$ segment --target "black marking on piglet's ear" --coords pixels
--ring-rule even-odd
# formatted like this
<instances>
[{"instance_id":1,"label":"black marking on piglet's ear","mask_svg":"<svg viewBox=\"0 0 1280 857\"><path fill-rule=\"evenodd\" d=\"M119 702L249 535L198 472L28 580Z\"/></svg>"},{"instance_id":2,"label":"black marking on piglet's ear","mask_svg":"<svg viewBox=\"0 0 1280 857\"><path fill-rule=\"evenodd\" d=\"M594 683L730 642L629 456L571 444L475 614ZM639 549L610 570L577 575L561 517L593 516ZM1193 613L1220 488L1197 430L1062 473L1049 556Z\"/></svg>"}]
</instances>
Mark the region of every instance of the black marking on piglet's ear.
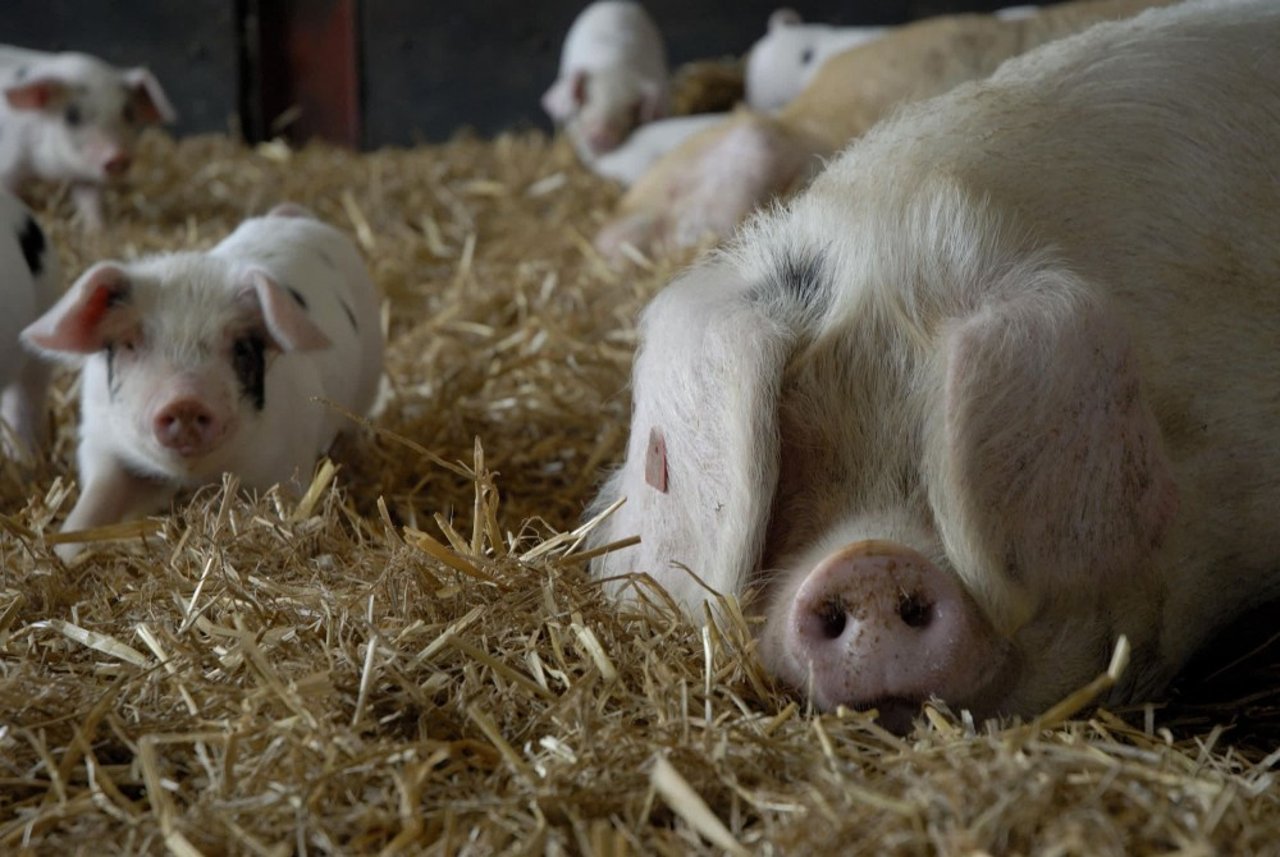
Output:
<instances>
[{"instance_id":1,"label":"black marking on piglet's ear","mask_svg":"<svg viewBox=\"0 0 1280 857\"><path fill-rule=\"evenodd\" d=\"M27 267L33 276L39 276L44 268L44 254L47 247L47 242L43 232L34 218L28 215L24 222L22 227L17 236Z\"/></svg>"},{"instance_id":2,"label":"black marking on piglet's ear","mask_svg":"<svg viewBox=\"0 0 1280 857\"><path fill-rule=\"evenodd\" d=\"M257 411L263 410L265 403L265 339L259 332L243 334L232 343L232 364L243 396L249 400Z\"/></svg>"}]
</instances>

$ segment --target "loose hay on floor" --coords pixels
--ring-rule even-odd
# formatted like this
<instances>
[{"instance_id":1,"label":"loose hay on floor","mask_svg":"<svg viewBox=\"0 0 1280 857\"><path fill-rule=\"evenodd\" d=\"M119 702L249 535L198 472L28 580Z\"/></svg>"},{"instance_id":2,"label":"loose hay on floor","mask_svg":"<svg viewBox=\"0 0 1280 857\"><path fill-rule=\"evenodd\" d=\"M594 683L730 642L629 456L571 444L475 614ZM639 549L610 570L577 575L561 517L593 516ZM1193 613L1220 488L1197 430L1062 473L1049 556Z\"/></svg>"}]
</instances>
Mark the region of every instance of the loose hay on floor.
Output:
<instances>
[{"instance_id":1,"label":"loose hay on floor","mask_svg":"<svg viewBox=\"0 0 1280 857\"><path fill-rule=\"evenodd\" d=\"M376 428L341 444L308 498L242 495L233 482L201 491L120 541L102 543L65 568L42 539L73 500L73 390L64 376L54 397L59 427L52 458L28 479L7 465L0 479L0 795L0 852L232 854L562 853L967 854L1277 853L1280 831L1275 742L1280 715L1274 669L1226 702L1095 713L1051 728L981 725L935 710L908 740L888 735L859 713L816 716L773 688L754 663L743 621L700 628L678 617L641 578L647 604L616 609L587 578L574 529L602 468L622 454L629 406L626 391L637 309L685 259L613 273L592 253L589 240L617 193L578 167L566 145L531 134L358 156L326 147L244 149L223 138L148 139L128 189L109 196L110 228L93 237L63 223L70 205L55 195L42 214L72 274L98 258L213 244L241 218L291 198L355 235L388 299L389 386Z\"/></svg>"}]
</instances>

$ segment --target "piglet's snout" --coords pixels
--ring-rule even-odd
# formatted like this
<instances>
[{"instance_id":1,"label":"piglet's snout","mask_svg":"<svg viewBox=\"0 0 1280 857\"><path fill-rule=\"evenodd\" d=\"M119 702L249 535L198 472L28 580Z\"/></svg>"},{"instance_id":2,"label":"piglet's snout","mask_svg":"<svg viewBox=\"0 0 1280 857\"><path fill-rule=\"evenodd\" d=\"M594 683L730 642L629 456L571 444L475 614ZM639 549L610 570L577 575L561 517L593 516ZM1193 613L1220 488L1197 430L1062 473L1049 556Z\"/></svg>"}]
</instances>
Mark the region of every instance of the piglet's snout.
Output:
<instances>
[{"instance_id":1,"label":"piglet's snout","mask_svg":"<svg viewBox=\"0 0 1280 857\"><path fill-rule=\"evenodd\" d=\"M124 175L129 169L132 161L131 157L127 152L119 151L109 156L103 163L103 170L106 175L113 178L117 178Z\"/></svg>"},{"instance_id":2,"label":"piglet's snout","mask_svg":"<svg viewBox=\"0 0 1280 857\"><path fill-rule=\"evenodd\" d=\"M213 409L199 399L191 398L180 398L171 401L160 408L153 417L153 431L160 445L185 457L195 457L207 453L219 443L226 431L227 422L216 414Z\"/></svg>"},{"instance_id":3,"label":"piglet's snout","mask_svg":"<svg viewBox=\"0 0 1280 857\"><path fill-rule=\"evenodd\" d=\"M871 540L852 543L824 558L810 571L791 602L785 645L798 673L805 676L816 704L825 709L841 705L879 708L886 726L905 732L920 703L933 694L949 700L968 699L985 681L993 641L987 623L956 579L917 552L897 543Z\"/></svg>"}]
</instances>

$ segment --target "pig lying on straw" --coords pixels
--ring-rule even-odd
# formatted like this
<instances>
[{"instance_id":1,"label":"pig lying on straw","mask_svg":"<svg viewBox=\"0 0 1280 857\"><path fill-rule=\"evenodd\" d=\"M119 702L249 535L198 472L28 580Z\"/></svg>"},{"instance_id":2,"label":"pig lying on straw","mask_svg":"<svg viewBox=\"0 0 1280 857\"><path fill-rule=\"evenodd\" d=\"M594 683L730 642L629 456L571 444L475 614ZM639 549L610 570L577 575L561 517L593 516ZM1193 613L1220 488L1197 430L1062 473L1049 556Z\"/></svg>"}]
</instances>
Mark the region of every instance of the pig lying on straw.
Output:
<instances>
[{"instance_id":1,"label":"pig lying on straw","mask_svg":"<svg viewBox=\"0 0 1280 857\"><path fill-rule=\"evenodd\" d=\"M1280 435L1280 146L1280 6L1269 0L1188 3L1100 26L1007 63L990 79L904 111L850 147L787 207L756 217L727 248L679 277L643 314L627 457L594 509L627 500L594 534L597 546L640 534L642 542L596 560L596 575L649 572L694 614L715 592L750 596L765 667L823 707L877 708L887 725L904 730L922 701L934 696L981 715L1036 713L1099 673L1120 634L1133 644L1133 661L1111 700L1156 694L1207 636L1245 608L1280 593Z\"/></svg>"}]
</instances>

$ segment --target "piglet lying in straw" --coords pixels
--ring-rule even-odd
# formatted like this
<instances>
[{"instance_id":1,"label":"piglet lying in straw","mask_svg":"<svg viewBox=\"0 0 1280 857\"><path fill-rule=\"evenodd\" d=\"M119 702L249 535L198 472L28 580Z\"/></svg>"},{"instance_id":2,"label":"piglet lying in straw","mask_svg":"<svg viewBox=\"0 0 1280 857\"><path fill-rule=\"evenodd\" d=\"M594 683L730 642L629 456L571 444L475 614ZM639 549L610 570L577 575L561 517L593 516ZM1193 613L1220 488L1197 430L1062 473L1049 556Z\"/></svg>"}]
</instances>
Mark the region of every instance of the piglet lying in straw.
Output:
<instances>
[{"instance_id":1,"label":"piglet lying in straw","mask_svg":"<svg viewBox=\"0 0 1280 857\"><path fill-rule=\"evenodd\" d=\"M299 207L285 205L264 217L249 219L212 250L157 256L130 263L102 262L91 267L53 308L23 332L24 340L39 351L83 364L79 458L81 495L62 529L75 530L112 523L160 509L179 489L212 482L232 471L250 488L262 489L277 483L306 484L317 456L327 449L347 419L313 398L322 396L356 413L366 413L374 399L382 366L383 345L376 292L356 248L341 232L315 219Z\"/></svg>"},{"instance_id":2,"label":"piglet lying in straw","mask_svg":"<svg viewBox=\"0 0 1280 857\"><path fill-rule=\"evenodd\" d=\"M886 27L840 27L818 23L804 23L800 14L789 8L780 8L769 17L766 35L756 42L746 55L744 82L746 103L754 110L765 112L778 110L795 98L806 86L826 60L851 48L882 36L890 30Z\"/></svg>"},{"instance_id":3,"label":"piglet lying in straw","mask_svg":"<svg viewBox=\"0 0 1280 857\"><path fill-rule=\"evenodd\" d=\"M1126 17L1163 0L1085 0L1048 7L1033 16L958 15L935 18L904 26L829 59L799 96L773 117L741 110L721 125L696 134L658 162L634 184L620 202L615 217L597 233L596 246L607 258L620 259L624 243L645 251L691 246L710 236L726 236L748 214L775 195L803 185L822 162L904 102L943 93L961 82L986 77L1008 58L1102 20Z\"/></svg>"},{"instance_id":4,"label":"piglet lying in straw","mask_svg":"<svg viewBox=\"0 0 1280 857\"><path fill-rule=\"evenodd\" d=\"M23 203L7 191L0 190L0 417L5 425L0 428L0 447L8 457L19 458L31 455L38 447L45 423L45 399L50 373L47 365L26 352L21 346L20 335L23 328L32 322L58 298L60 286L56 253L35 219Z\"/></svg>"},{"instance_id":5,"label":"piglet lying in straw","mask_svg":"<svg viewBox=\"0 0 1280 857\"><path fill-rule=\"evenodd\" d=\"M745 101L755 111L766 112L779 110L801 93L813 79L824 62L832 57L889 33L891 28L880 26L859 26L845 27L819 23L805 23L799 13L789 8L780 8L769 17L766 35L756 42L748 52L745 65ZM1033 6L1018 6L999 10L992 13L996 18L1011 20L1033 16L1039 9Z\"/></svg>"},{"instance_id":6,"label":"piglet lying in straw","mask_svg":"<svg viewBox=\"0 0 1280 857\"><path fill-rule=\"evenodd\" d=\"M597 158L619 147L636 127L667 114L669 105L668 74L662 38L655 24L639 3L628 0L599 0L585 7L571 26L563 45L559 76L542 98L543 107L556 123L564 127L583 161L590 166Z\"/></svg>"},{"instance_id":7,"label":"piglet lying in straw","mask_svg":"<svg viewBox=\"0 0 1280 857\"><path fill-rule=\"evenodd\" d=\"M642 543L596 560L597 576L649 572L696 616L710 591L749 596L765 667L823 707L877 708L887 725L905 730L921 702L934 696L982 715L1036 713L1099 673L1121 633L1133 644L1133 659L1112 700L1156 694L1210 633L1247 607L1280 594L1280 435L1280 182L1280 5L1253 0L1172 6L1061 41L1004 66L992 79L904 111L846 151L787 207L758 217L726 248L671 284L645 311L634 375L634 411L625 464L606 486L594 509L627 499L593 536L598 546L640 534Z\"/></svg>"},{"instance_id":8,"label":"piglet lying in straw","mask_svg":"<svg viewBox=\"0 0 1280 857\"><path fill-rule=\"evenodd\" d=\"M122 176L130 168L134 142L142 126L173 121L176 116L156 78L145 68L119 69L91 56L75 53L43 53L0 45L0 84L5 96L0 102L0 182L15 191L29 178L71 182L77 209L88 228L102 227L101 185Z\"/></svg>"}]
</instances>

